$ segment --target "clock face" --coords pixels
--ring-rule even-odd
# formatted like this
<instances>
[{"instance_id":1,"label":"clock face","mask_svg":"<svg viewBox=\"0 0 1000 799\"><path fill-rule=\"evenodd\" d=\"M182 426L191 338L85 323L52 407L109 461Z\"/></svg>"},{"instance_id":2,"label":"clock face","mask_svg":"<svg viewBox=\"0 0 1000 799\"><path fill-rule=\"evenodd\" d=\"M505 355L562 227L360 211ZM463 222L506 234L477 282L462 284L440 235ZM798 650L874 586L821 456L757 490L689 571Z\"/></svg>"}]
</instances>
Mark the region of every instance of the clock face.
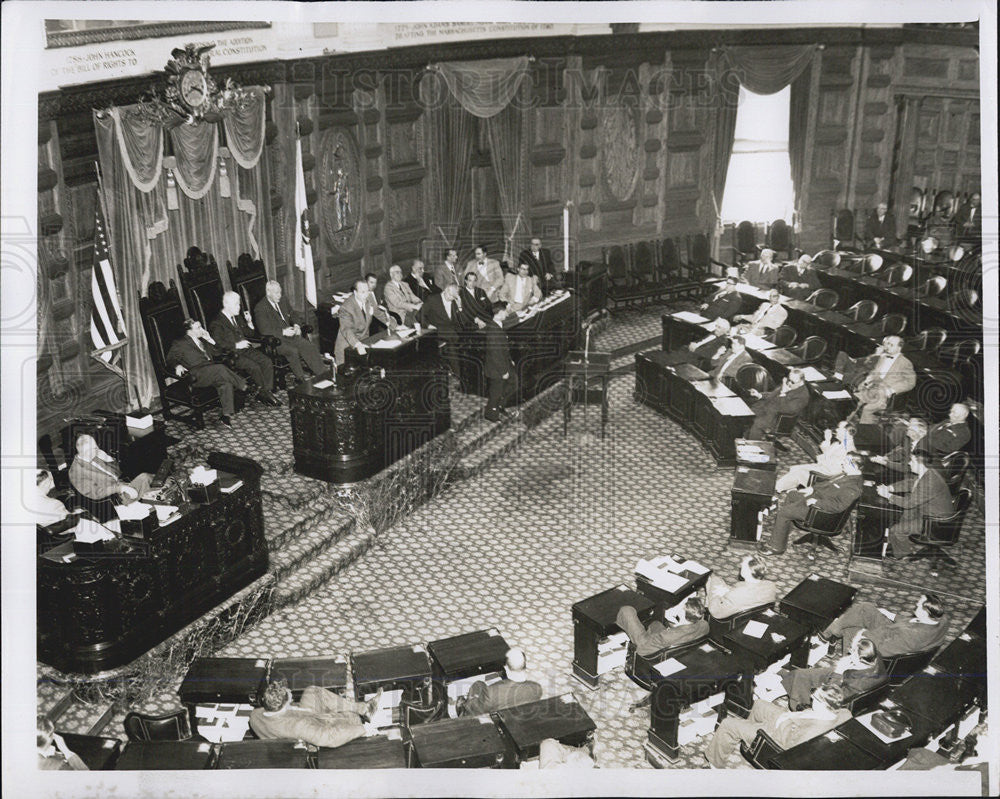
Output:
<instances>
[{"instance_id":1,"label":"clock face","mask_svg":"<svg viewBox=\"0 0 1000 799\"><path fill-rule=\"evenodd\" d=\"M181 76L180 83L180 95L183 101L189 106L194 108L202 105L207 98L207 84L205 74L199 70L193 69L189 69Z\"/></svg>"}]
</instances>

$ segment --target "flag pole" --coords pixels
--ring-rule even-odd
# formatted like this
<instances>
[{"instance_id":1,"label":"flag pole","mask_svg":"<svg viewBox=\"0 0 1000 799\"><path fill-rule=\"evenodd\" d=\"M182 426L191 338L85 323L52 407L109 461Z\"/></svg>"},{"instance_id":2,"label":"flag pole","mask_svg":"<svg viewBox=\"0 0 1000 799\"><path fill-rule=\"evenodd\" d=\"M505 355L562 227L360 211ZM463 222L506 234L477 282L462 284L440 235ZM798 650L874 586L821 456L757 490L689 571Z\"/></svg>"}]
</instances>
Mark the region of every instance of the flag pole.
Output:
<instances>
[{"instance_id":1,"label":"flag pole","mask_svg":"<svg viewBox=\"0 0 1000 799\"><path fill-rule=\"evenodd\" d=\"M133 407L133 387L129 377L127 352L123 352L121 370L126 389L126 414L140 405L137 389L135 397L135 403ZM103 184L99 163L95 159L94 164L98 188L98 200L100 204L102 216L106 230L106 235L110 243L110 224L106 206ZM124 307L115 281L115 290L120 308ZM92 357L105 351L109 348L103 348L91 352ZM125 342L121 349L127 349L129 340L126 332Z\"/></svg>"}]
</instances>

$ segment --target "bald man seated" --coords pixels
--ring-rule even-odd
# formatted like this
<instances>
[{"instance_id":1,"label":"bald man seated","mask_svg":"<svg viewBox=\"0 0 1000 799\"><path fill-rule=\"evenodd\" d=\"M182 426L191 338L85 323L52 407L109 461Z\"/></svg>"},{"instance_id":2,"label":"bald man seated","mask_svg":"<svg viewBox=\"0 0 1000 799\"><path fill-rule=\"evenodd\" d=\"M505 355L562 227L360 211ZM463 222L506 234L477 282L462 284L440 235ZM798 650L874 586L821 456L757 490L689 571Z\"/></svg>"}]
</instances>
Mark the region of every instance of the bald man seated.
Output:
<instances>
[{"instance_id":1,"label":"bald man seated","mask_svg":"<svg viewBox=\"0 0 1000 799\"><path fill-rule=\"evenodd\" d=\"M124 480L121 476L121 469L112 457L100 449L94 437L88 434L80 434L76 440L76 453L69 470L68 476L71 484L81 495L93 500L99 500L118 495L123 504L128 504L141 498L149 489L154 475L142 472L130 481Z\"/></svg>"},{"instance_id":2,"label":"bald man seated","mask_svg":"<svg viewBox=\"0 0 1000 799\"><path fill-rule=\"evenodd\" d=\"M678 646L695 641L709 634L709 625L705 616L706 610L705 604L701 598L692 594L682 602L666 611L664 617L667 624L654 620L647 628L643 626L634 607L628 605L620 607L616 622L634 644L638 655L646 657L668 648Z\"/></svg>"},{"instance_id":3,"label":"bald man seated","mask_svg":"<svg viewBox=\"0 0 1000 799\"><path fill-rule=\"evenodd\" d=\"M466 697L461 697L455 705L459 716L471 716L494 712L505 708L536 701L542 698L542 688L539 683L528 680L526 671L527 665L526 656L522 649L512 648L506 654L505 670L507 675L505 679L488 686L484 681L478 681L472 685Z\"/></svg>"},{"instance_id":4,"label":"bald man seated","mask_svg":"<svg viewBox=\"0 0 1000 799\"><path fill-rule=\"evenodd\" d=\"M913 442L912 452L925 452L931 456L936 463L940 464L940 460L946 455L961 450L971 439L971 431L967 422L970 411L969 406L964 403L956 403L951 406L947 419L929 427L924 426L924 434ZM914 420L908 423L901 420L894 420L887 425L890 444L895 447L905 443L907 439L912 437L910 428ZM879 462L875 457L873 461Z\"/></svg>"},{"instance_id":5,"label":"bald man seated","mask_svg":"<svg viewBox=\"0 0 1000 799\"><path fill-rule=\"evenodd\" d=\"M872 355L860 360L851 358L843 352L838 353L835 365L836 372L841 373L845 382L854 387L859 406L855 412L861 424L872 424L877 421L879 412L887 409L891 397L910 391L916 384L916 374L912 364L902 353L902 340L898 335L885 336L880 345Z\"/></svg>"}]
</instances>

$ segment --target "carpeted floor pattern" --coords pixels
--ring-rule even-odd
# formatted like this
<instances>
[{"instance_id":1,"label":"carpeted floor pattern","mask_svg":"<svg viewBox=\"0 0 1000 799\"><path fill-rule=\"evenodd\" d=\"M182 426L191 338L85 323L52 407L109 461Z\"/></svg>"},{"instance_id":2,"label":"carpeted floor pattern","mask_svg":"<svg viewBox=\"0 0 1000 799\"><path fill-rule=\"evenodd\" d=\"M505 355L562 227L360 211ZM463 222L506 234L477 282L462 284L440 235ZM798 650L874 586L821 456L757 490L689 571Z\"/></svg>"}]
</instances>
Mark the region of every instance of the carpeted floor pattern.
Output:
<instances>
[{"instance_id":1,"label":"carpeted floor pattern","mask_svg":"<svg viewBox=\"0 0 1000 799\"><path fill-rule=\"evenodd\" d=\"M648 709L630 714L627 707L645 694L618 670L605 675L594 692L571 677L572 639L571 604L620 583L632 584L636 560L673 552L697 559L726 577L734 576L744 551L727 549L732 470L720 470L687 431L632 399L634 379L627 367L639 342L658 348L660 308L618 316L591 343L593 348L615 353L607 438L601 440L599 409L576 410L565 438L561 413L552 414L496 455L491 465L455 482L380 535L378 544L336 570L331 579L266 618L215 654L265 657L333 655L426 641L489 627L498 627L509 643L528 652L530 675L542 684L547 695L573 691L597 724L595 759L604 768L648 768L642 748L648 725ZM859 586L859 596L894 610L911 609L922 590L941 589L946 595L955 635L985 601L983 518L976 512L965 523L961 576L932 578L925 564L904 565L893 587ZM268 536L293 524L322 540L345 524L324 486L281 467L289 461L286 441L254 436L257 456L266 466ZM821 552L813 563L796 547L770 562L782 595L812 572L847 582L847 547L836 553ZM192 458L203 449L246 448L245 432L211 428L184 441ZM677 768L703 768L704 738L683 748ZM142 710L166 712L178 705L175 683L154 696ZM292 570L306 568L316 548L286 553L280 540L271 558L290 560ZM117 708L108 719L106 734L119 735L124 711ZM39 686L40 705L55 703L51 686ZM785 464L809 460L798 448L784 457ZM453 399L480 407L481 398ZM733 767L748 767L736 756ZM90 718L73 720L79 728Z\"/></svg>"}]
</instances>

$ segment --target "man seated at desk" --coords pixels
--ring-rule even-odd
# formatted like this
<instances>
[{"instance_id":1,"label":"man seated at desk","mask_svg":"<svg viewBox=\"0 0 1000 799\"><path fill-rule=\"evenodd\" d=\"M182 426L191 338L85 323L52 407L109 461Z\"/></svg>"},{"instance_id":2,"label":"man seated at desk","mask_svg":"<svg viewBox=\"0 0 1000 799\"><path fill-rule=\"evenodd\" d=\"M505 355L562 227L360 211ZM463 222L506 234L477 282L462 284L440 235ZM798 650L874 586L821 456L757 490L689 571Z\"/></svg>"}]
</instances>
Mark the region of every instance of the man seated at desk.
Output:
<instances>
[{"instance_id":1,"label":"man seated at desk","mask_svg":"<svg viewBox=\"0 0 1000 799\"><path fill-rule=\"evenodd\" d=\"M781 385L770 391L763 394L754 389L750 389L750 394L758 399L751 407L755 417L747 436L750 439L760 440L772 430L779 414L793 415L797 416L803 412L808 405L810 397L803 370L793 367L782 380Z\"/></svg>"},{"instance_id":2,"label":"man seated at desk","mask_svg":"<svg viewBox=\"0 0 1000 799\"><path fill-rule=\"evenodd\" d=\"M477 285L477 275L473 272L467 272L463 277L464 284L458 294L458 298L460 302L459 313L459 324L465 330L482 329L491 321L494 315L492 304L484 290Z\"/></svg>"},{"instance_id":3,"label":"man seated at desk","mask_svg":"<svg viewBox=\"0 0 1000 799\"><path fill-rule=\"evenodd\" d=\"M882 466L892 472L910 473L910 460L916 443L926 437L928 428L927 423L919 417L910 417L903 426L902 421L894 421L889 440L893 447L884 455L871 455L868 462Z\"/></svg>"},{"instance_id":4,"label":"man seated at desk","mask_svg":"<svg viewBox=\"0 0 1000 799\"><path fill-rule=\"evenodd\" d=\"M432 293L436 293L441 290L436 284L434 277L425 273L425 266L422 260L418 259L414 259L411 268L411 272L405 279L414 295L422 302L426 300Z\"/></svg>"},{"instance_id":5,"label":"man seated at desk","mask_svg":"<svg viewBox=\"0 0 1000 799\"><path fill-rule=\"evenodd\" d=\"M846 456L843 461L844 471L841 475L818 481L813 485L798 491L790 491L779 504L773 527L769 546L759 546L763 555L780 555L785 552L793 521L803 521L807 518L810 507L815 506L821 511L832 513L839 513L850 507L861 495L863 486L862 473L854 457Z\"/></svg>"},{"instance_id":6,"label":"man seated at desk","mask_svg":"<svg viewBox=\"0 0 1000 799\"><path fill-rule=\"evenodd\" d=\"M543 694L542 686L538 683L527 679L527 663L524 651L513 647L506 654L505 672L507 678L490 685L481 680L474 683L465 697L460 697L456 704L456 710L459 716L472 716L495 712L505 708L540 700Z\"/></svg>"},{"instance_id":7,"label":"man seated at desk","mask_svg":"<svg viewBox=\"0 0 1000 799\"><path fill-rule=\"evenodd\" d=\"M855 412L861 424L873 424L877 419L877 413L887 407L891 397L911 390L916 384L916 375L912 363L902 353L902 340L899 336L891 335L883 338L882 342L873 354L861 360L851 358L842 352L838 353L835 365L836 372L842 374L845 383L854 386L859 405Z\"/></svg>"},{"instance_id":8,"label":"man seated at desk","mask_svg":"<svg viewBox=\"0 0 1000 799\"><path fill-rule=\"evenodd\" d=\"M232 427L232 418L235 413L234 391L245 391L247 402L254 400L260 391L260 386L249 385L245 379L220 361L224 356L222 350L216 347L214 341L198 320L186 319L185 324L185 334L172 343L167 354L167 366L173 369L178 378L190 372L192 383L195 387L212 387L218 394L222 410L221 423L227 427Z\"/></svg>"},{"instance_id":9,"label":"man seated at desk","mask_svg":"<svg viewBox=\"0 0 1000 799\"><path fill-rule=\"evenodd\" d=\"M723 318L718 318L713 323L712 332L705 337L689 344L685 347L665 353L664 363L668 365L675 365L686 363L697 365L701 367L707 366L722 347L723 351L727 347L731 328L729 322Z\"/></svg>"},{"instance_id":10,"label":"man seated at desk","mask_svg":"<svg viewBox=\"0 0 1000 799\"><path fill-rule=\"evenodd\" d=\"M879 202L874 210L868 215L865 226L864 237L866 243L878 249L890 249L897 244L895 217L885 202Z\"/></svg>"},{"instance_id":11,"label":"man seated at desk","mask_svg":"<svg viewBox=\"0 0 1000 799\"><path fill-rule=\"evenodd\" d=\"M753 362L750 354L746 352L746 344L743 336L738 335L730 338L730 345L728 349L723 346L718 348L709 365L711 378L717 383L721 383L724 378L730 377L735 379L736 374L743 365Z\"/></svg>"},{"instance_id":12,"label":"man seated at desk","mask_svg":"<svg viewBox=\"0 0 1000 799\"><path fill-rule=\"evenodd\" d=\"M942 519L954 514L954 502L949 488L939 471L935 468L929 455L924 452L911 453L910 467L915 477L914 481L904 480L891 486L877 485L877 493L896 506L903 508L903 513L897 522L887 530L892 558L902 558L913 553L916 547L909 539L909 534L920 534L924 517Z\"/></svg>"},{"instance_id":13,"label":"man seated at desk","mask_svg":"<svg viewBox=\"0 0 1000 799\"><path fill-rule=\"evenodd\" d=\"M458 354L457 350L459 343L458 333L461 328L462 304L459 298L459 286L454 283L448 283L441 292L432 295L423 303L419 315L419 321L426 326L434 326L437 330L442 348L442 357L456 378L460 377Z\"/></svg>"},{"instance_id":14,"label":"man seated at desk","mask_svg":"<svg viewBox=\"0 0 1000 799\"><path fill-rule=\"evenodd\" d=\"M774 602L777 597L777 586L773 581L766 579L767 567L763 559L755 555L747 555L741 560L738 581L731 587L714 571L709 575L706 587L707 607L712 618L721 620L758 606Z\"/></svg>"},{"instance_id":15,"label":"man seated at desk","mask_svg":"<svg viewBox=\"0 0 1000 799\"><path fill-rule=\"evenodd\" d=\"M706 606L702 599L694 594L665 612L666 625L659 621L654 621L647 627L643 626L634 607L627 605L620 607L615 623L624 631L635 646L637 654L644 657L652 655L664 649L678 646L703 638L709 634L709 626L706 616Z\"/></svg>"},{"instance_id":16,"label":"man seated at desk","mask_svg":"<svg viewBox=\"0 0 1000 799\"><path fill-rule=\"evenodd\" d=\"M395 314L403 325L412 326L415 320L417 313L422 305L422 301L414 294L408 283L404 281L401 267L397 265L392 265L389 270L390 279L384 290L385 303L389 313Z\"/></svg>"},{"instance_id":17,"label":"man seated at desk","mask_svg":"<svg viewBox=\"0 0 1000 799\"><path fill-rule=\"evenodd\" d=\"M928 428L923 422L924 435L914 440L912 426L915 420L911 419L906 425L898 421L891 424L889 431L889 441L892 446L905 445L908 441L912 442L912 451L921 451L930 454L938 465L944 456L962 449L971 439L971 431L967 422L970 411L969 406L964 403L954 403L949 410L948 418Z\"/></svg>"},{"instance_id":18,"label":"man seated at desk","mask_svg":"<svg viewBox=\"0 0 1000 799\"><path fill-rule=\"evenodd\" d=\"M742 305L742 295L737 290L737 280L733 278L728 278L708 303L702 303L699 307L700 314L708 319L717 319L732 320L738 313Z\"/></svg>"},{"instance_id":19,"label":"man seated at desk","mask_svg":"<svg viewBox=\"0 0 1000 799\"><path fill-rule=\"evenodd\" d=\"M804 253L795 263L788 264L781 268L779 275L779 287L782 294L793 299L804 300L822 286L812 265L812 257Z\"/></svg>"},{"instance_id":20,"label":"man seated at desk","mask_svg":"<svg viewBox=\"0 0 1000 799\"><path fill-rule=\"evenodd\" d=\"M760 289L770 289L778 284L780 273L779 267L773 261L775 252L771 249L766 248L761 250L760 259L749 263L741 278L742 282L747 283Z\"/></svg>"},{"instance_id":21,"label":"man seated at desk","mask_svg":"<svg viewBox=\"0 0 1000 799\"><path fill-rule=\"evenodd\" d=\"M275 351L287 359L292 373L299 382L307 382L304 365L317 377L327 374L327 368L317 346L303 335L302 324L292 312L287 300L283 301L281 285L275 280L267 281L265 289L265 297L258 302L254 309L254 316L259 332L263 335L275 337L280 343Z\"/></svg>"},{"instance_id":22,"label":"man seated at desk","mask_svg":"<svg viewBox=\"0 0 1000 799\"><path fill-rule=\"evenodd\" d=\"M889 676L873 642L864 636L858 636L854 640L849 652L838 660L834 666L804 668L780 671L782 685L787 693L789 710L796 711L810 706L813 692L821 686L835 684L839 686L847 701L887 681Z\"/></svg>"},{"instance_id":23,"label":"man seated at desk","mask_svg":"<svg viewBox=\"0 0 1000 799\"><path fill-rule=\"evenodd\" d=\"M813 692L811 709L799 711L786 710L772 702L756 699L747 720L728 714L716 729L705 750L705 757L713 768L725 768L727 759L735 752L740 740L749 745L761 729L783 749L788 749L825 733L850 719L852 714L845 706L844 692L836 685L819 687Z\"/></svg>"},{"instance_id":24,"label":"man seated at desk","mask_svg":"<svg viewBox=\"0 0 1000 799\"><path fill-rule=\"evenodd\" d=\"M781 326L787 318L788 312L781 304L781 294L777 288L770 290L767 300L761 304L753 314L744 314L735 316L733 321L744 321L749 323L748 333L758 336L762 336L769 331L774 330Z\"/></svg>"},{"instance_id":25,"label":"man seated at desk","mask_svg":"<svg viewBox=\"0 0 1000 799\"><path fill-rule=\"evenodd\" d=\"M89 771L88 767L80 757L69 749L61 735L55 732L54 723L46 716L40 715L37 720L36 744L38 757L37 766L38 770Z\"/></svg>"},{"instance_id":26,"label":"man seated at desk","mask_svg":"<svg viewBox=\"0 0 1000 799\"><path fill-rule=\"evenodd\" d=\"M463 273L475 273L477 277L477 286L486 293L491 302L499 302L499 294L504 285L504 276L503 271L498 261L487 257L487 252L485 247L481 245L475 248L475 258L467 263Z\"/></svg>"},{"instance_id":27,"label":"man seated at desk","mask_svg":"<svg viewBox=\"0 0 1000 799\"><path fill-rule=\"evenodd\" d=\"M819 637L823 642L832 643L837 639L843 639L845 649L850 650L855 638L863 635L871 640L882 658L925 651L939 646L947 635L949 618L942 600L936 594L927 593L920 596L912 613L886 614L873 603L865 601L856 602L841 615L820 632Z\"/></svg>"},{"instance_id":28,"label":"man seated at desk","mask_svg":"<svg viewBox=\"0 0 1000 799\"><path fill-rule=\"evenodd\" d=\"M791 466L786 474L778 478L775 485L775 493L780 494L793 489L807 486L811 475L815 473L824 477L833 477L842 473L845 468L845 458L855 452L854 435L856 431L856 426L844 420L839 422L835 431L828 428L824 432L824 439L819 443L820 450L815 462L810 464L799 464Z\"/></svg>"},{"instance_id":29,"label":"man seated at desk","mask_svg":"<svg viewBox=\"0 0 1000 799\"><path fill-rule=\"evenodd\" d=\"M345 352L348 347L352 347L363 356L367 351L364 341L368 338L372 318L378 318L389 328L390 332L395 331L396 323L377 305L372 313L372 306L369 301L370 293L369 282L365 279L359 279L355 281L353 292L341 303L338 315L340 324L335 346L335 358L338 365L343 364L346 359Z\"/></svg>"},{"instance_id":30,"label":"man seated at desk","mask_svg":"<svg viewBox=\"0 0 1000 799\"><path fill-rule=\"evenodd\" d=\"M382 690L367 702L356 702L317 686L306 686L299 702L295 703L284 679L270 682L263 693L262 706L253 710L250 717L250 726L259 739L297 739L314 746L325 747L338 747L366 735L365 721L369 721L377 710Z\"/></svg>"},{"instance_id":31,"label":"man seated at desk","mask_svg":"<svg viewBox=\"0 0 1000 799\"><path fill-rule=\"evenodd\" d=\"M254 336L246 320L240 313L240 295L234 291L228 291L223 294L221 311L209 325L210 332L218 349L231 356L237 369L243 370L260 389L258 399L264 403L273 406L281 404L272 393L274 385L272 360L254 346L251 340Z\"/></svg>"},{"instance_id":32,"label":"man seated at desk","mask_svg":"<svg viewBox=\"0 0 1000 799\"><path fill-rule=\"evenodd\" d=\"M98 501L118 494L123 504L128 504L140 498L149 491L154 474L142 473L130 481L123 481L119 467L112 457L99 448L94 437L88 434L79 434L75 441L76 454L69 469L68 477L73 487L83 496Z\"/></svg>"},{"instance_id":33,"label":"man seated at desk","mask_svg":"<svg viewBox=\"0 0 1000 799\"><path fill-rule=\"evenodd\" d=\"M517 312L537 303L542 299L542 293L536 278L530 274L529 265L523 262L518 266L518 271L516 275L505 275L504 284L497 295L499 300L507 303L507 312Z\"/></svg>"}]
</instances>

